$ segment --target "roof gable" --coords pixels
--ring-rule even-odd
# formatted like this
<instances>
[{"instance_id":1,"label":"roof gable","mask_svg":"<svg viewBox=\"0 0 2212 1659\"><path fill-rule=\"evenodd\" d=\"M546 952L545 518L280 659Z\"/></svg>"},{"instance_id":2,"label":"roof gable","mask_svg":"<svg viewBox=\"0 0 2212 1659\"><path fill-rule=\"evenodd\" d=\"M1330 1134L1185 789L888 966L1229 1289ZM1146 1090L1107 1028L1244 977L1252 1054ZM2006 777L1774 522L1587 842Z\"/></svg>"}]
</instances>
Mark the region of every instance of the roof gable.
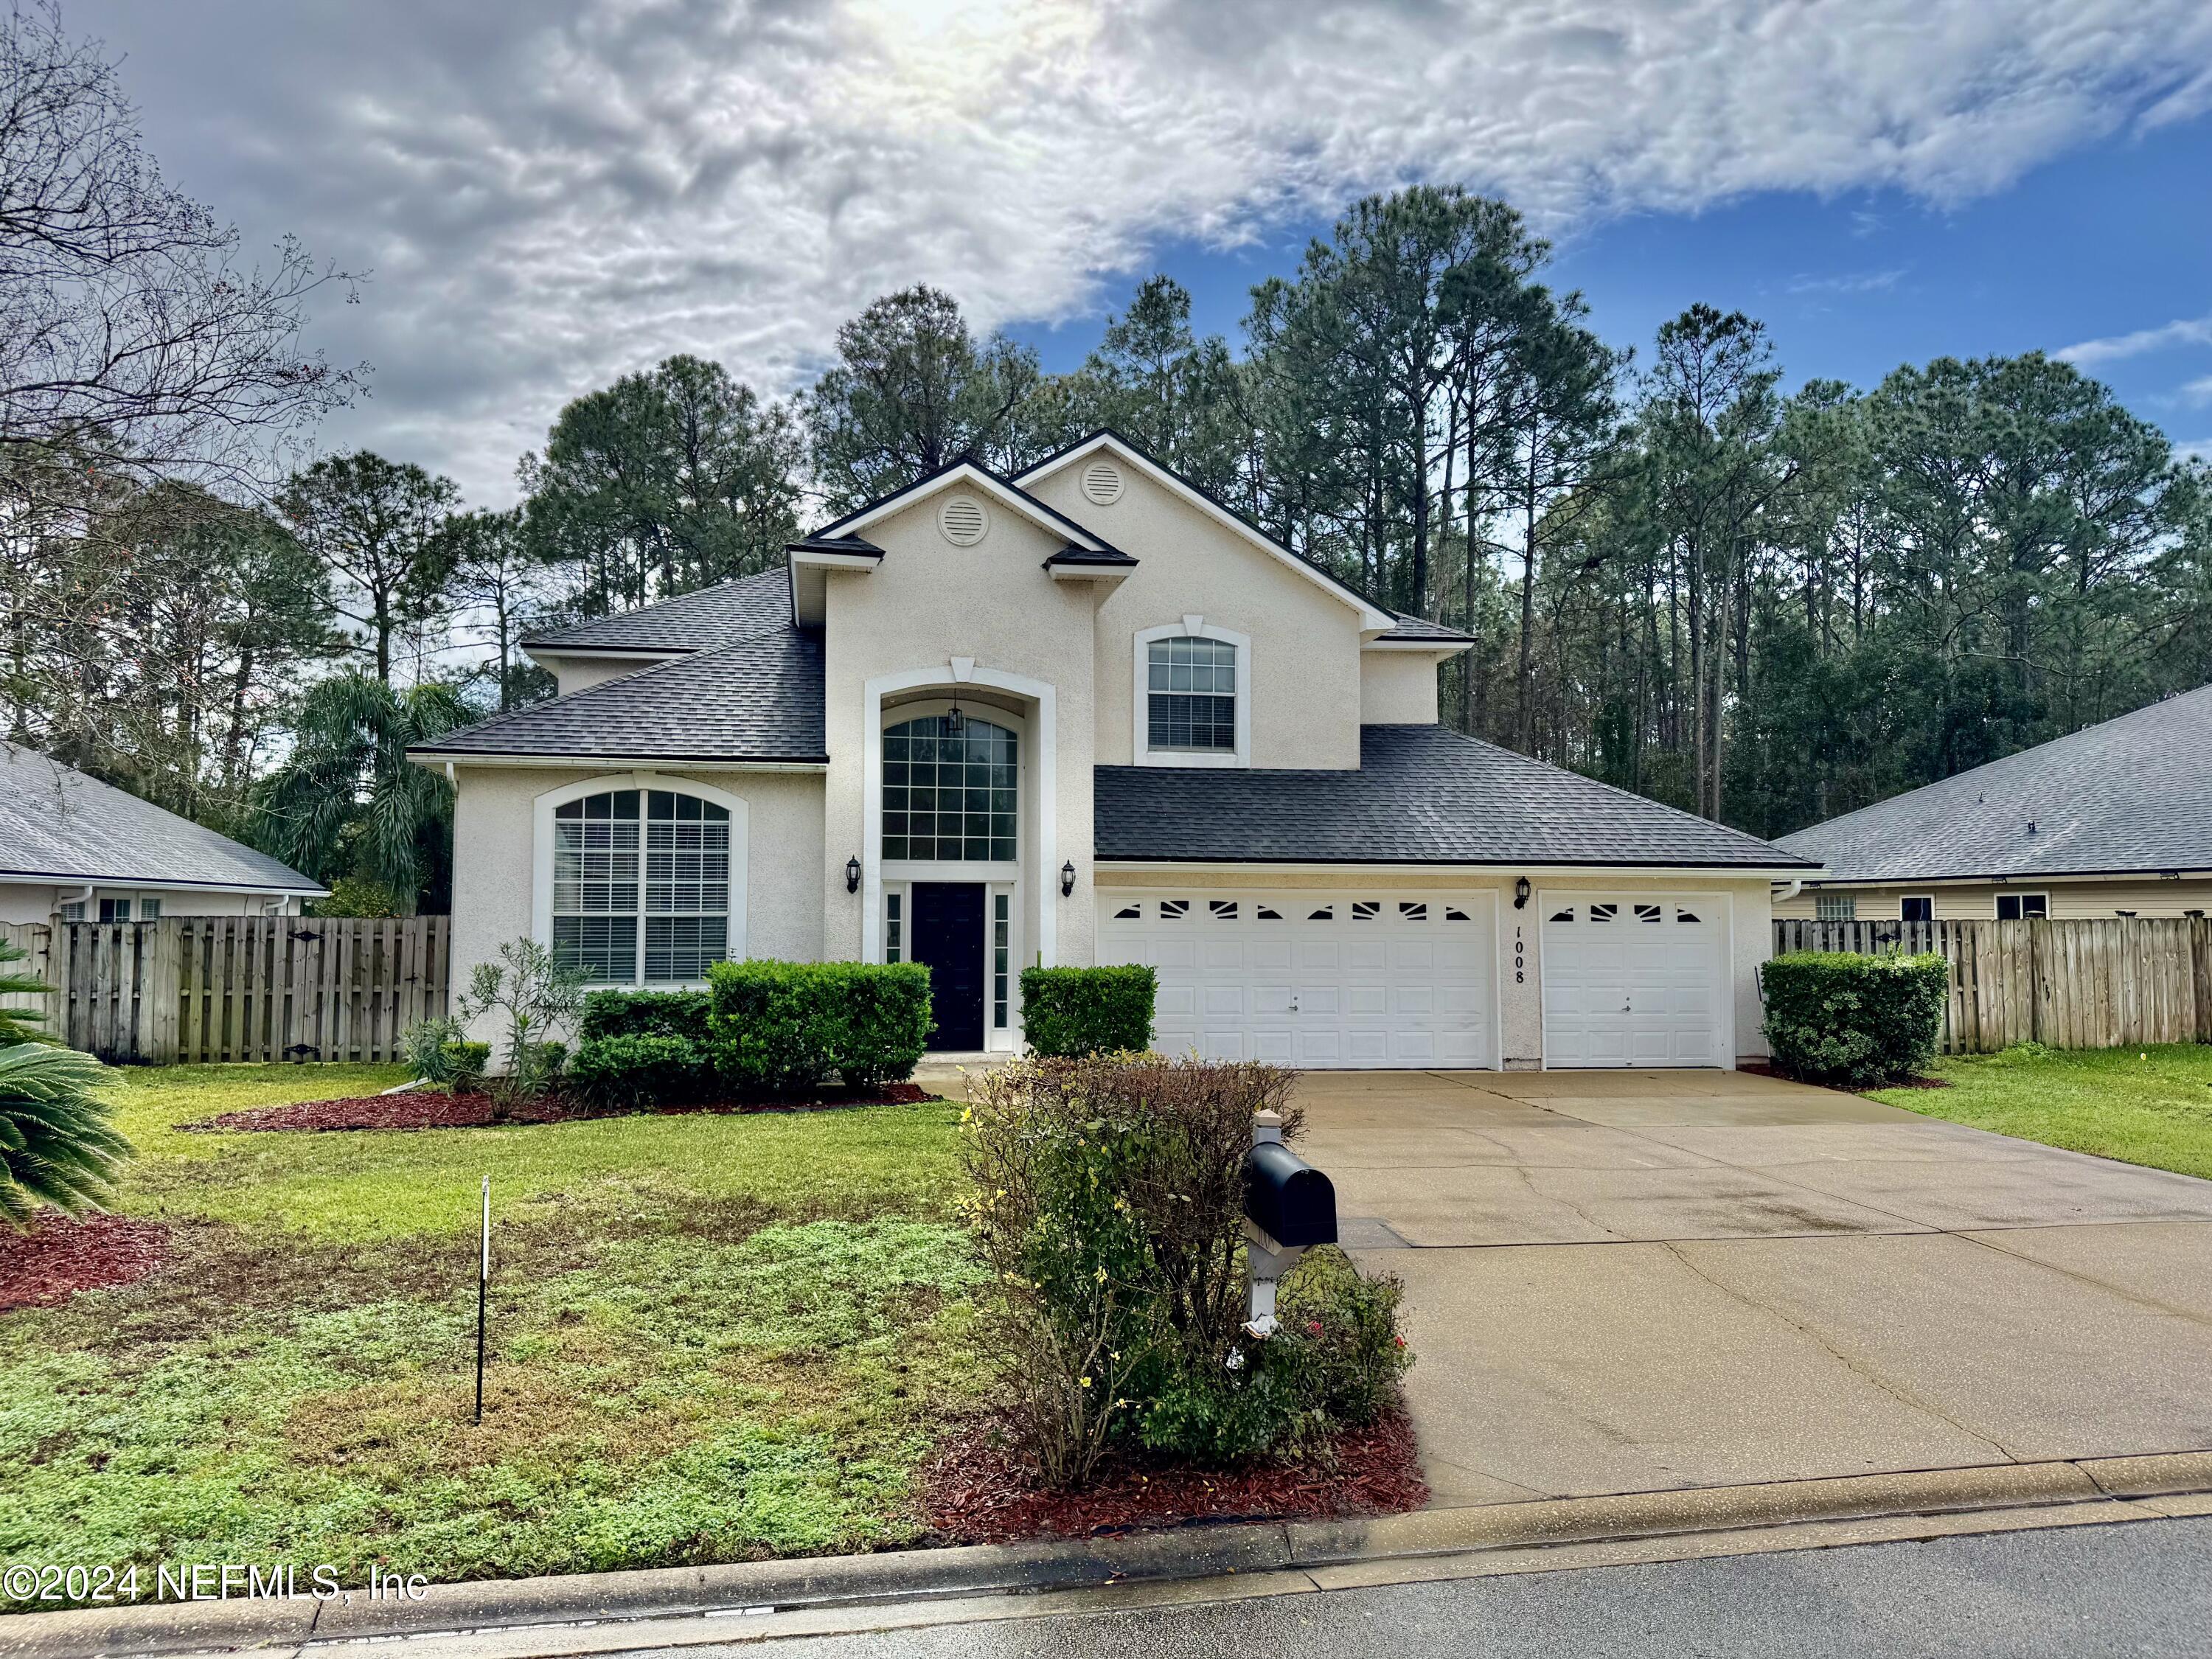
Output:
<instances>
[{"instance_id":1,"label":"roof gable","mask_svg":"<svg viewBox=\"0 0 2212 1659\"><path fill-rule=\"evenodd\" d=\"M963 458L819 529L805 539L810 543L860 537L868 526L947 489L964 483L1053 535L1063 538L1085 551L1109 553L1116 550L1094 532L969 458Z\"/></svg>"},{"instance_id":2,"label":"roof gable","mask_svg":"<svg viewBox=\"0 0 2212 1659\"><path fill-rule=\"evenodd\" d=\"M1018 486L1049 477L1103 451L1109 452L1155 483L1304 580L1318 586L1358 613L1361 631L1381 634L1392 629L1401 620L1316 564L1256 527L1203 489L1111 428L1103 428L1026 469L1013 482Z\"/></svg>"}]
</instances>

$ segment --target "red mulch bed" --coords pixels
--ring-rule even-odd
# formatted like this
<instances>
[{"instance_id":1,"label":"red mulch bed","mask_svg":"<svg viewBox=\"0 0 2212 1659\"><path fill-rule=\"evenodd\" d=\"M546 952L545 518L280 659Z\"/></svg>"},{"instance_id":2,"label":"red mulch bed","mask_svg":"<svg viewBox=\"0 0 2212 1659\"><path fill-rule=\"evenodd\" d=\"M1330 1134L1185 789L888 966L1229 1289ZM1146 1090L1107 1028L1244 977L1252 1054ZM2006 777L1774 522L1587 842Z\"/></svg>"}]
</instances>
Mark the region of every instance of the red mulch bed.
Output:
<instances>
[{"instance_id":1,"label":"red mulch bed","mask_svg":"<svg viewBox=\"0 0 2212 1659\"><path fill-rule=\"evenodd\" d=\"M50 1213L35 1219L27 1232L19 1234L0 1226L0 1311L58 1303L81 1291L123 1285L146 1277L162 1265L167 1255L167 1228L159 1223L100 1213L77 1219Z\"/></svg>"},{"instance_id":2,"label":"red mulch bed","mask_svg":"<svg viewBox=\"0 0 2212 1659\"><path fill-rule=\"evenodd\" d=\"M501 1118L492 1097L483 1094L449 1094L428 1090L248 1109L178 1126L185 1131L400 1131L567 1122L628 1115L551 1100L512 1104ZM832 1091L811 1101L763 1100L674 1104L655 1109L651 1115L719 1114L837 1109L866 1105L915 1103L933 1097L926 1091L912 1084L894 1084L868 1092L847 1095Z\"/></svg>"},{"instance_id":3,"label":"red mulch bed","mask_svg":"<svg viewBox=\"0 0 2212 1659\"><path fill-rule=\"evenodd\" d=\"M1333 1445L1333 1467L1322 1462L1267 1464L1224 1470L1136 1462L1112 1468L1081 1492L1062 1493L1039 1489L1032 1471L984 1425L957 1437L939 1452L925 1473L924 1510L932 1531L951 1543L1001 1543L1044 1536L1079 1537L1200 1522L1383 1515L1419 1509L1429 1500L1412 1428L1402 1411L1393 1411L1367 1428L1348 1431Z\"/></svg>"}]
</instances>

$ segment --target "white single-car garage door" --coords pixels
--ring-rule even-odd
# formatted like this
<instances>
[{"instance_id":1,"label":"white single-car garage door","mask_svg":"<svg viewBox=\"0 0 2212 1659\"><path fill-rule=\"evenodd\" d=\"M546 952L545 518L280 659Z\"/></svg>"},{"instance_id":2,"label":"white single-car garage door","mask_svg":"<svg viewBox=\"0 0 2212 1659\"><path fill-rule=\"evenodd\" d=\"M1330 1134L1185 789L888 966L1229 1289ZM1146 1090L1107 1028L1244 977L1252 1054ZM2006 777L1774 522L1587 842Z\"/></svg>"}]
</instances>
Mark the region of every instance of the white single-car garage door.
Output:
<instances>
[{"instance_id":1,"label":"white single-car garage door","mask_svg":"<svg viewBox=\"0 0 2212 1659\"><path fill-rule=\"evenodd\" d=\"M1727 902L1724 896L1626 892L1544 894L1540 962L1546 1065L1555 1067L1718 1066L1727 1063L1733 1042L1727 983Z\"/></svg>"},{"instance_id":2,"label":"white single-car garage door","mask_svg":"<svg viewBox=\"0 0 2212 1659\"><path fill-rule=\"evenodd\" d=\"M1108 893L1098 901L1101 962L1150 964L1159 975L1155 1042L1164 1053L1267 1060L1307 1068L1485 1067L1494 1064L1495 899L1489 894L1307 891L1224 897L1200 893Z\"/></svg>"}]
</instances>

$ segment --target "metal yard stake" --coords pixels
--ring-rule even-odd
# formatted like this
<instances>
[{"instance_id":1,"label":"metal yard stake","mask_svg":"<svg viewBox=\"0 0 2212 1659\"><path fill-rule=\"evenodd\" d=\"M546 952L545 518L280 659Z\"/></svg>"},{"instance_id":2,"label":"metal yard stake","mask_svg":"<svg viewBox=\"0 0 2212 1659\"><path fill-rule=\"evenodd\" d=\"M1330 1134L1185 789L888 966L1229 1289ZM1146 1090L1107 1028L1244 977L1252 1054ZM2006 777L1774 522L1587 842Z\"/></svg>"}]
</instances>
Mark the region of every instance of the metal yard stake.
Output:
<instances>
[{"instance_id":1,"label":"metal yard stake","mask_svg":"<svg viewBox=\"0 0 2212 1659\"><path fill-rule=\"evenodd\" d=\"M483 1177L480 1239L479 1290L477 1312L474 1423L481 1425L483 1409L487 1298L490 1263L489 1243L489 1180L488 1173Z\"/></svg>"}]
</instances>

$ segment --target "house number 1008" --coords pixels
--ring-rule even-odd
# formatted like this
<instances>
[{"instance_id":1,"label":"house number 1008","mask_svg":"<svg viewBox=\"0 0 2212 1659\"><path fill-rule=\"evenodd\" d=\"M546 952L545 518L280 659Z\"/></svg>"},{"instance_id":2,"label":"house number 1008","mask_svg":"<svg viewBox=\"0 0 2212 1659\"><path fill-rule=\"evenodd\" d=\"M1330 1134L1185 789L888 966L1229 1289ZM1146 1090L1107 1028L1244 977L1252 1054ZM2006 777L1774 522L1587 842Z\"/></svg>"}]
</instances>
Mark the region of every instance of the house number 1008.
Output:
<instances>
[{"instance_id":1,"label":"house number 1008","mask_svg":"<svg viewBox=\"0 0 2212 1659\"><path fill-rule=\"evenodd\" d=\"M1525 961L1523 930L1522 925L1516 922L1515 930L1514 955L1515 977L1516 984L1525 983Z\"/></svg>"}]
</instances>

